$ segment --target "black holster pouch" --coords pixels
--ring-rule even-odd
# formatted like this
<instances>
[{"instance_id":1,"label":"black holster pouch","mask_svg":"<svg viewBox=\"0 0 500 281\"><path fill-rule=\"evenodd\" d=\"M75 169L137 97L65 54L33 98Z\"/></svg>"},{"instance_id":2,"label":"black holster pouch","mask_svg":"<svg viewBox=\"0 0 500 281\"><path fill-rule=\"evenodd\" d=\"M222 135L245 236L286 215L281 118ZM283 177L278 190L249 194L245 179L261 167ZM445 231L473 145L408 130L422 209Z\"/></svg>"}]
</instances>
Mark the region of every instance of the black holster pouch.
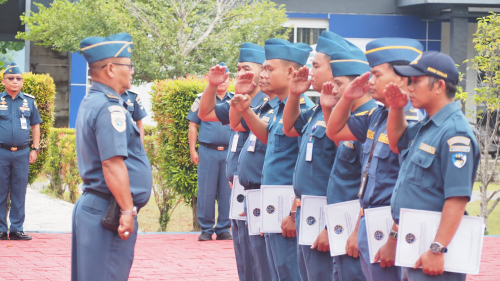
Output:
<instances>
[{"instance_id":1,"label":"black holster pouch","mask_svg":"<svg viewBox=\"0 0 500 281\"><path fill-rule=\"evenodd\" d=\"M120 221L121 211L120 207L114 197L115 196L111 196L109 200L109 205L103 218L101 222L104 227L112 231L117 232L120 224L119 219Z\"/></svg>"}]
</instances>

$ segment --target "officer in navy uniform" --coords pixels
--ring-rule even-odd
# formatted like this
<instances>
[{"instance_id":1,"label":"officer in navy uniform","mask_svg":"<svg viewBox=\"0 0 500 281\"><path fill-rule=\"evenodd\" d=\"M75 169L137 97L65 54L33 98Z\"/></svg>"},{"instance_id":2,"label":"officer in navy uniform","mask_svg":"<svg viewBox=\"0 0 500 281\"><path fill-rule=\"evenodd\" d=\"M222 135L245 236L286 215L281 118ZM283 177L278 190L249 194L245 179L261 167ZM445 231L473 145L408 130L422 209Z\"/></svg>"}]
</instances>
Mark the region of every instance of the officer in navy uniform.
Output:
<instances>
[{"instance_id":1,"label":"officer in navy uniform","mask_svg":"<svg viewBox=\"0 0 500 281\"><path fill-rule=\"evenodd\" d=\"M226 80L229 73L225 71L226 67L222 66L213 66L208 75L209 83L203 92L198 113L200 119L207 122L216 121L224 125L229 124L229 115L230 107L229 103L223 103L217 104L216 91L218 85ZM252 256L248 245L249 241L248 229L244 220L239 220L231 219L231 227L236 261L240 280L254 280L260 273L254 266ZM240 50L237 66L237 84L241 74L252 72L256 78L252 81L258 85L259 76L262 69L262 64L265 60L264 47L251 43L243 43ZM249 135L249 131L240 132L232 130L229 140L229 149L226 162L226 174L232 188L234 177L237 174L238 164L238 160L241 150ZM251 108L258 108L269 99L267 95L260 91L260 87L255 87L249 94L252 99Z\"/></svg>"},{"instance_id":2,"label":"officer in navy uniform","mask_svg":"<svg viewBox=\"0 0 500 281\"><path fill-rule=\"evenodd\" d=\"M215 231L218 240L232 240L232 236L229 232L231 222L229 218L230 200L231 190L226 174L226 161L229 145L229 141L231 130L230 125L223 125L219 122L206 122L201 120L198 115L201 93L195 100L186 118L190 121L189 134L189 143L192 162L198 165L198 169L197 218L202 232L198 238L199 241L207 241L212 240L212 236ZM226 80L217 87L217 104L229 103L234 94L226 91L229 85L229 75L227 75ZM218 217L216 225L214 229L215 219L215 200L218 200ZM196 153L196 141L199 141L199 149ZM225 67L225 62L220 64ZM200 127L198 136L198 126ZM225 71L229 72L226 67Z\"/></svg>"},{"instance_id":3,"label":"officer in navy uniform","mask_svg":"<svg viewBox=\"0 0 500 281\"><path fill-rule=\"evenodd\" d=\"M422 53L423 47L418 41L412 39L394 38L385 38L372 41L366 45L366 56L371 67L371 73L366 73L355 79L348 85L342 97L332 111L328 124L327 133L330 138L337 142L344 141L359 141L364 143L363 152L363 170L362 189L360 186L360 200L361 208L356 229L349 238L346 247L347 253L351 256L356 256L359 250L363 273L368 281L379 280L401 280L401 267L394 266L395 254L395 235L397 226L393 226L388 241L375 256L376 260L380 259L380 264L371 262L369 253L364 209L381 207L390 205L390 200L400 166L399 155L390 151L386 130L388 111L388 105L385 101L383 91L388 83L392 82L405 89L408 83L408 79L396 75L393 69L395 65L407 65ZM384 105L358 115L350 116L353 101L364 96L368 86L374 99ZM416 122L422 118L420 111L413 108L409 102L406 108L406 119L411 122Z\"/></svg>"},{"instance_id":4,"label":"officer in navy uniform","mask_svg":"<svg viewBox=\"0 0 500 281\"><path fill-rule=\"evenodd\" d=\"M130 88L134 71L130 59L133 46L131 35L121 33L106 37L91 37L83 39L80 43L81 50L89 65L92 84L88 93L81 102L76 121L76 148L79 172L83 182L83 193L75 205L73 215L72 240L72 281L119 280L127 280L133 261L138 225L136 216L139 209L146 205L150 198L152 189L152 171L145 151L142 144L139 130L134 123L125 103L118 95ZM105 228L101 222L108 209L116 211L115 199L121 213L118 230Z\"/></svg>"},{"instance_id":5,"label":"officer in navy uniform","mask_svg":"<svg viewBox=\"0 0 500 281\"><path fill-rule=\"evenodd\" d=\"M306 66L295 72L290 83L290 94L283 113L283 130L287 136L292 137L302 136L299 152L293 177L293 185L296 198L289 216L284 219L295 223L298 236L300 232L301 195L321 196L326 197L329 174L335 159L337 148L334 142L325 135L326 125L321 104L320 104L302 113L299 108L299 95L309 89L311 85L315 91L320 92L324 83L333 81L334 77L330 65L330 54L334 52L347 52L351 49L358 49L333 32L323 31L316 46L316 53L312 62L313 67L310 72ZM297 245L298 262L302 280L338 280L337 270L327 249L316 250L316 243L313 247L304 245ZM311 79L307 80L310 73ZM359 53L363 54L359 49Z\"/></svg>"},{"instance_id":6,"label":"officer in navy uniform","mask_svg":"<svg viewBox=\"0 0 500 281\"><path fill-rule=\"evenodd\" d=\"M40 135L40 124L42 121L35 100L34 96L21 92L23 81L22 73L16 63L12 62L5 70L1 82L5 88L4 92L0 94L0 240L7 240L8 227L6 219L7 217L7 197L10 191L11 206L9 218L11 223L9 237L10 240L32 240L31 236L27 235L23 232L23 225L25 218L25 204L26 190L28 182L29 168L29 164L33 164L37 157L39 151ZM28 149L30 140L30 129L31 127L33 138L32 152Z\"/></svg>"},{"instance_id":7,"label":"officer in navy uniform","mask_svg":"<svg viewBox=\"0 0 500 281\"><path fill-rule=\"evenodd\" d=\"M289 82L294 72L306 64L311 49L309 45L301 43L294 44L282 39L269 39L265 43L266 60L263 65L260 81L261 85L265 84L267 92L276 94L279 99L278 105L268 123L258 117L250 107L250 97L242 95L236 95L231 104L237 111L241 112L249 128L255 136L268 145L266 152L262 174L262 184L269 185L292 185L293 167L297 159L299 139L284 135L282 119L284 106L287 101L290 90ZM300 275L297 266L297 244L295 223L291 229L283 228L283 233L265 233L267 255L275 277L281 280L300 280ZM303 101L308 108L313 107L314 103L305 97Z\"/></svg>"},{"instance_id":8,"label":"officer in navy uniform","mask_svg":"<svg viewBox=\"0 0 500 281\"><path fill-rule=\"evenodd\" d=\"M391 211L395 223L399 224L400 209L404 208L438 212L443 212L434 241L426 252L421 255L414 268L402 267L402 281L447 280L466 280L466 274L447 272L443 272L445 261L445 255L456 255L461 253L447 253L447 248L459 226L470 198L480 159L480 151L473 131L461 110L461 102L455 100L456 87L459 80L459 74L454 62L448 55L434 51L428 51L408 66L395 66L395 73L405 77L410 77L414 81L408 88L409 93L403 93L396 85L389 85L385 92L386 100L390 106L387 129L391 150L402 154L404 160L391 199ZM404 107L410 98L414 107L424 109L429 114L426 118L415 124L408 125L404 117ZM399 233L403 243L411 243L419 238L420 233Z\"/></svg>"},{"instance_id":9,"label":"officer in navy uniform","mask_svg":"<svg viewBox=\"0 0 500 281\"><path fill-rule=\"evenodd\" d=\"M121 98L124 100L127 105L127 109L132 117L132 118L135 123L141 134L141 140L144 144L144 126L142 120L148 115L137 93L128 90L121 94Z\"/></svg>"},{"instance_id":10,"label":"officer in navy uniform","mask_svg":"<svg viewBox=\"0 0 500 281\"><path fill-rule=\"evenodd\" d=\"M331 170L327 190L327 203L330 205L359 199L357 195L361 181L362 162L363 154L363 144L358 141L343 141L339 143L335 161ZM343 95L345 89L350 82L357 77L370 70L366 57L359 49L357 51L341 52L331 54L331 66L334 77L334 85L329 85L325 84L321 97L321 102L325 112L333 107ZM367 280L362 273L360 261L358 255L350 256L346 254L332 257L338 268L339 280L362 281ZM351 110L351 116L362 115L377 107L376 103L371 97L371 93L367 92L364 96L358 99L354 100ZM329 238L326 228L318 237L318 248L324 243L323 247L329 249ZM340 234L344 231L339 224L340 229L333 232Z\"/></svg>"}]
</instances>

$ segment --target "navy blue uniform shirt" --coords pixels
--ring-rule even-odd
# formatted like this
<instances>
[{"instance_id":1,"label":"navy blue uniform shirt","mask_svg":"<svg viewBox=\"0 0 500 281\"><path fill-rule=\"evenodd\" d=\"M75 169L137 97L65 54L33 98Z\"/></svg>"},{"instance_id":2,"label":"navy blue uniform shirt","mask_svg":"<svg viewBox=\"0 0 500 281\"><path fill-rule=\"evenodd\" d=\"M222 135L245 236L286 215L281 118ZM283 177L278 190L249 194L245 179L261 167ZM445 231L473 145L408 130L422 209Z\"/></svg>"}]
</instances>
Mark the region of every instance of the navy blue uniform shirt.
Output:
<instances>
[{"instance_id":1,"label":"navy blue uniform shirt","mask_svg":"<svg viewBox=\"0 0 500 281\"><path fill-rule=\"evenodd\" d=\"M393 219L398 223L401 208L424 210L441 212L446 198L464 196L470 198L480 158L480 153L477 141L471 128L461 110L461 105L458 100L445 106L431 118L428 116L421 121L408 127L398 142L398 148L404 158L398 179L392 195L391 204Z\"/></svg>"},{"instance_id":2,"label":"navy blue uniform shirt","mask_svg":"<svg viewBox=\"0 0 500 281\"><path fill-rule=\"evenodd\" d=\"M359 141L342 141L339 145L337 152L335 161L331 170L327 193L327 203L332 204L344 202L358 199L357 193L358 194L361 181L363 153L363 144ZM351 115L364 114L364 112L370 112L372 109L377 107L375 100L372 99L367 102L356 109Z\"/></svg>"},{"instance_id":3,"label":"navy blue uniform shirt","mask_svg":"<svg viewBox=\"0 0 500 281\"><path fill-rule=\"evenodd\" d=\"M125 91L121 96L121 97L127 105L127 109L131 115L133 120L136 122L141 120L147 116L147 113L143 106L142 102L136 93L132 92L129 90Z\"/></svg>"},{"instance_id":4,"label":"navy blue uniform shirt","mask_svg":"<svg viewBox=\"0 0 500 281\"><path fill-rule=\"evenodd\" d=\"M0 93L0 144L11 146L23 146L28 144L30 140L30 127L40 124L42 121L33 96L19 92L14 99L6 92ZM26 129L22 129L21 120L23 116L26 121Z\"/></svg>"},{"instance_id":5,"label":"navy blue uniform shirt","mask_svg":"<svg viewBox=\"0 0 500 281\"><path fill-rule=\"evenodd\" d=\"M299 199L302 195L327 196L327 187L329 176L337 151L337 147L333 141L326 136L326 125L322 111L321 104L301 113L294 125L295 130L302 136L299 153L296 163L293 179L293 185L295 194ZM306 160L308 143L312 143L311 161Z\"/></svg>"},{"instance_id":6,"label":"navy blue uniform shirt","mask_svg":"<svg viewBox=\"0 0 500 281\"><path fill-rule=\"evenodd\" d=\"M294 167L297 160L300 139L296 137L289 137L284 134L283 129L283 121L282 119L284 107L287 100L287 97L284 101L280 101L277 110L275 110L274 115L269 122L268 127L269 134L262 174L262 185L292 185L293 179ZM304 102L309 109L315 105L308 97L304 97Z\"/></svg>"},{"instance_id":7,"label":"navy blue uniform shirt","mask_svg":"<svg viewBox=\"0 0 500 281\"><path fill-rule=\"evenodd\" d=\"M360 200L361 207L366 208L385 206L389 206L392 193L394 187L398 176L400 165L399 155L392 152L390 149L386 130L388 111L385 107L380 106L369 111L350 117L347 123L350 130L357 140L364 143L363 152L363 159L362 166L364 172L373 145L376 140L376 145L373 151L373 155L368 173L368 181L365 188L364 196ZM406 110L407 121L411 122L416 122L419 117L419 111L410 106Z\"/></svg>"},{"instance_id":8,"label":"navy blue uniform shirt","mask_svg":"<svg viewBox=\"0 0 500 281\"><path fill-rule=\"evenodd\" d=\"M83 192L90 189L111 195L103 174L102 162L113 157L123 156L128 172L129 182L134 205L140 208L147 204L150 198L152 189L152 174L151 167L141 141L139 130L132 120L130 113L124 108L124 102L116 92L106 85L93 81L89 92L83 99L79 108L76 123L76 147L79 172L83 182Z\"/></svg>"},{"instance_id":9,"label":"navy blue uniform shirt","mask_svg":"<svg viewBox=\"0 0 500 281\"><path fill-rule=\"evenodd\" d=\"M238 132L231 130L229 141L229 149L228 154L226 160L226 172L228 180L232 182L235 174L237 176L238 164L238 159L241 151L249 135L249 131L242 132ZM230 106L228 102L216 104L214 110L216 115L218 119L222 125L229 125L229 114ZM251 106L254 110L260 108L265 102L269 100L267 95L259 91L251 100ZM236 151L232 153L232 148L233 140L237 135L237 144Z\"/></svg>"},{"instance_id":10,"label":"navy blue uniform shirt","mask_svg":"<svg viewBox=\"0 0 500 281\"><path fill-rule=\"evenodd\" d=\"M219 122L205 122L201 120L198 116L199 104L201 96L200 94L194 102L192 106L190 111L187 116L187 119L199 125L199 129L198 142L215 145L229 145L229 140L231 132L231 129L229 125L223 125ZM233 96L233 94L228 91L222 100L217 96L217 103L215 104L229 103Z\"/></svg>"}]
</instances>

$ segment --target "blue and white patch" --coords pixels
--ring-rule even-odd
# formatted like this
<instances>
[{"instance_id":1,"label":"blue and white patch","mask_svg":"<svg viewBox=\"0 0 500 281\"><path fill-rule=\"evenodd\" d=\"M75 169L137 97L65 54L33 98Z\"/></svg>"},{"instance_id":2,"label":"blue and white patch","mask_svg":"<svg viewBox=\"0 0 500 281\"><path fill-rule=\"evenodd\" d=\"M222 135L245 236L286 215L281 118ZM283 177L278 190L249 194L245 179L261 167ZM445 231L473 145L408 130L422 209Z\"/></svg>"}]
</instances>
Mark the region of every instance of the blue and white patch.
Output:
<instances>
[{"instance_id":1,"label":"blue and white patch","mask_svg":"<svg viewBox=\"0 0 500 281\"><path fill-rule=\"evenodd\" d=\"M126 129L126 115L122 113L118 112L111 112L111 122L114 128L120 133L125 131Z\"/></svg>"},{"instance_id":2,"label":"blue and white patch","mask_svg":"<svg viewBox=\"0 0 500 281\"><path fill-rule=\"evenodd\" d=\"M245 196L243 194L239 194L237 197L237 202L242 203L244 200Z\"/></svg>"},{"instance_id":3,"label":"blue and white patch","mask_svg":"<svg viewBox=\"0 0 500 281\"><path fill-rule=\"evenodd\" d=\"M467 160L467 155L463 153L457 153L452 155L452 161L454 165L458 168L462 168L465 164Z\"/></svg>"},{"instance_id":4,"label":"blue and white patch","mask_svg":"<svg viewBox=\"0 0 500 281\"><path fill-rule=\"evenodd\" d=\"M310 216L306 219L306 223L311 226L315 224L316 223L316 219L312 216Z\"/></svg>"}]
</instances>

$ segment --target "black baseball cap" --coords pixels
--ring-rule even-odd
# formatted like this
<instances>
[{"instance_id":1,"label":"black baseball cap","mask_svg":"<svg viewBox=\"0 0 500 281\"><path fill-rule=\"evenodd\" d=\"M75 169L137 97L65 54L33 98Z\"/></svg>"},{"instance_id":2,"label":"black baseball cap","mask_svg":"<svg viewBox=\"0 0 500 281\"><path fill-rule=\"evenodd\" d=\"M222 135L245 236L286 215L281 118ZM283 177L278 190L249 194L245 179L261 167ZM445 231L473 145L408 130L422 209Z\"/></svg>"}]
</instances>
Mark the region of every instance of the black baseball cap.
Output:
<instances>
[{"instance_id":1,"label":"black baseball cap","mask_svg":"<svg viewBox=\"0 0 500 281\"><path fill-rule=\"evenodd\" d=\"M409 65L398 66L394 66L394 71L400 76L404 77L433 76L453 84L458 84L459 78L459 74L454 61L451 57L443 53L435 51L427 51L423 53Z\"/></svg>"}]
</instances>

